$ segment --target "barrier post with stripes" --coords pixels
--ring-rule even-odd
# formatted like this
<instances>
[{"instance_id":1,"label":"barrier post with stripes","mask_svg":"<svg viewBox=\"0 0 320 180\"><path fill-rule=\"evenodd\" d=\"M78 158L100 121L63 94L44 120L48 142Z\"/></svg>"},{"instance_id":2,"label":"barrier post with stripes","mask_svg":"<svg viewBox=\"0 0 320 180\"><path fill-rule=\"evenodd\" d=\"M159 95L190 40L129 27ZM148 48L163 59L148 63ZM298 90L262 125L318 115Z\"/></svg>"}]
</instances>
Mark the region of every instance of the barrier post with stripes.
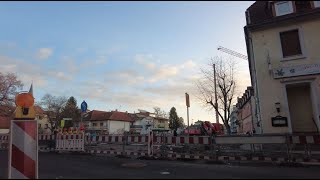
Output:
<instances>
[{"instance_id":1,"label":"barrier post with stripes","mask_svg":"<svg viewBox=\"0 0 320 180\"><path fill-rule=\"evenodd\" d=\"M151 129L150 132L148 134L148 154L149 156L153 156L153 132Z\"/></svg>"},{"instance_id":2,"label":"barrier post with stripes","mask_svg":"<svg viewBox=\"0 0 320 180\"><path fill-rule=\"evenodd\" d=\"M9 172L8 179L38 179L38 126L37 121L33 120L12 120L11 125L9 151L9 164L8 168Z\"/></svg>"}]
</instances>

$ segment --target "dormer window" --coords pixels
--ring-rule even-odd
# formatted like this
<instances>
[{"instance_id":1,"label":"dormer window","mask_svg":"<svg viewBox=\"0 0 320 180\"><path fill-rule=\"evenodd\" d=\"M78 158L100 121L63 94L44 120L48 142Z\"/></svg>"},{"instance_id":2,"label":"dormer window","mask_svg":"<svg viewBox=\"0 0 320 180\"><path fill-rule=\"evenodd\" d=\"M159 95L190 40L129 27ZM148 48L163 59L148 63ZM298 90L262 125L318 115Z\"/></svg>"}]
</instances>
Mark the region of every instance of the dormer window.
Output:
<instances>
[{"instance_id":1,"label":"dormer window","mask_svg":"<svg viewBox=\"0 0 320 180\"><path fill-rule=\"evenodd\" d=\"M292 1L280 1L282 2L277 2L274 4L276 16L280 16L288 14L293 13L293 6Z\"/></svg>"}]
</instances>

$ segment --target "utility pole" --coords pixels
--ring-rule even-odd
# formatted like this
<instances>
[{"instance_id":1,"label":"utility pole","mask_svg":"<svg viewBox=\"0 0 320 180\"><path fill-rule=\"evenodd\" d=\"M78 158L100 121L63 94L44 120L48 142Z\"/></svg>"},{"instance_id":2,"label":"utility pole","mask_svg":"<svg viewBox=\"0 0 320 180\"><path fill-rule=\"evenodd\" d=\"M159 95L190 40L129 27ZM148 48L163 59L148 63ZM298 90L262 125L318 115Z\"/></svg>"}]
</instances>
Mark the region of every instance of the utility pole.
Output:
<instances>
[{"instance_id":1,"label":"utility pole","mask_svg":"<svg viewBox=\"0 0 320 180\"><path fill-rule=\"evenodd\" d=\"M185 93L186 97L186 101L187 111L187 116L188 130L188 136L189 134L189 106L190 108L189 94L187 93Z\"/></svg>"},{"instance_id":2,"label":"utility pole","mask_svg":"<svg viewBox=\"0 0 320 180\"><path fill-rule=\"evenodd\" d=\"M216 112L215 110L216 116L216 123L219 124L219 120L218 109L217 96L216 81L216 75L215 64L213 64L214 76L214 81L215 95L215 105L216 109L215 107Z\"/></svg>"}]
</instances>

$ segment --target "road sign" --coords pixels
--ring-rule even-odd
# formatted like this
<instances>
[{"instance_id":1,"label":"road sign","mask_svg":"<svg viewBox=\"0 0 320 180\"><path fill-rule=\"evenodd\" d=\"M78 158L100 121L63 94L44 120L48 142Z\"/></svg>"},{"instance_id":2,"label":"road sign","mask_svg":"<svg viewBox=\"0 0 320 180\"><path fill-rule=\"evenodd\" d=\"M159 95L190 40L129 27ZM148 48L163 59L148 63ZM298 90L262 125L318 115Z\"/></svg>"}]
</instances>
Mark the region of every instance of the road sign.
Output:
<instances>
[{"instance_id":1,"label":"road sign","mask_svg":"<svg viewBox=\"0 0 320 180\"><path fill-rule=\"evenodd\" d=\"M81 104L81 110L82 112L86 112L87 108L87 104L84 100Z\"/></svg>"},{"instance_id":2,"label":"road sign","mask_svg":"<svg viewBox=\"0 0 320 180\"><path fill-rule=\"evenodd\" d=\"M187 93L185 93L186 97L186 106L189 107L190 107L189 94Z\"/></svg>"}]
</instances>

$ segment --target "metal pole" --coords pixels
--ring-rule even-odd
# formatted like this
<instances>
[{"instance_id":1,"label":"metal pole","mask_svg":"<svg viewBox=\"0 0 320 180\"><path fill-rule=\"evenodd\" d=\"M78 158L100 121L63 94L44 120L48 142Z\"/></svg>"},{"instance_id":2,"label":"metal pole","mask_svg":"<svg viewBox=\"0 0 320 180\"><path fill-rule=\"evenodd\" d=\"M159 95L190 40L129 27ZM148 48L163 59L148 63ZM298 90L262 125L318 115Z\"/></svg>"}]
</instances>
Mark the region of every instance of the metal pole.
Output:
<instances>
[{"instance_id":1,"label":"metal pole","mask_svg":"<svg viewBox=\"0 0 320 180\"><path fill-rule=\"evenodd\" d=\"M216 123L220 124L219 123L218 108L217 97L216 82L216 75L215 64L213 64L214 76L214 81L215 95L215 100L216 112L215 110L216 114Z\"/></svg>"},{"instance_id":2,"label":"metal pole","mask_svg":"<svg viewBox=\"0 0 320 180\"><path fill-rule=\"evenodd\" d=\"M190 133L189 130L189 107L187 107L187 116L188 130L188 137Z\"/></svg>"}]
</instances>

